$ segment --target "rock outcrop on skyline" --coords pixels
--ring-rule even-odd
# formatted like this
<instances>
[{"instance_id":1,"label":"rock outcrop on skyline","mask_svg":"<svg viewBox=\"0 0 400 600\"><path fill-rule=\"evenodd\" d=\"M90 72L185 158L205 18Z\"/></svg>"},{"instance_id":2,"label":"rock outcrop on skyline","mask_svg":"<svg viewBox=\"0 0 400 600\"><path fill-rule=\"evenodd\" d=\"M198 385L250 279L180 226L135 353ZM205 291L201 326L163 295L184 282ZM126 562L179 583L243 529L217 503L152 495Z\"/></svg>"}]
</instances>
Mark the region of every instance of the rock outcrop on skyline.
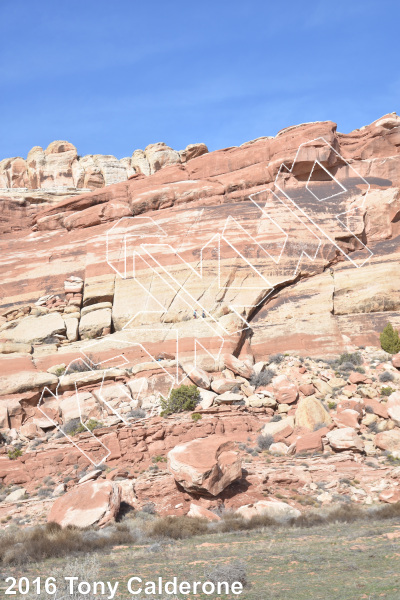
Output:
<instances>
[{"instance_id":1,"label":"rock outcrop on skyline","mask_svg":"<svg viewBox=\"0 0 400 600\"><path fill-rule=\"evenodd\" d=\"M65 141L54 141L45 149L37 145L30 150L26 159L19 157L6 158L0 161L0 197L1 211L7 220L9 211L19 211L24 215L32 217L43 204L53 204L70 197L125 181L133 177L146 176L153 174L166 166L184 163L209 151L204 143L188 145L183 151L176 151L161 142L149 145L143 150L135 150L131 156L118 159L114 156L102 154L79 156L77 149L72 143ZM14 224L13 229L20 228Z\"/></svg>"}]
</instances>

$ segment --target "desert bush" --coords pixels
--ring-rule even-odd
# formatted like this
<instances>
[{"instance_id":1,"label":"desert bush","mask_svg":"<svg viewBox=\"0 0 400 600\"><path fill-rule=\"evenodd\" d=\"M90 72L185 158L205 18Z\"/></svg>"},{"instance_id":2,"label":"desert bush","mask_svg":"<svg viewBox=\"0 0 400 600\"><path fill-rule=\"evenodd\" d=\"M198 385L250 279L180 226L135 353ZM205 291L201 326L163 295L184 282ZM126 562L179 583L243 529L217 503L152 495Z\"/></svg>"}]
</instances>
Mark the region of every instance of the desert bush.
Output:
<instances>
[{"instance_id":1,"label":"desert bush","mask_svg":"<svg viewBox=\"0 0 400 600\"><path fill-rule=\"evenodd\" d=\"M394 391L395 393L395 389L391 388L390 386L386 386L381 388L381 395L384 396L390 396Z\"/></svg>"},{"instance_id":2,"label":"desert bush","mask_svg":"<svg viewBox=\"0 0 400 600\"><path fill-rule=\"evenodd\" d=\"M332 401L328 401L328 408L332 410L332 409L336 408L337 404L336 402Z\"/></svg>"},{"instance_id":3,"label":"desert bush","mask_svg":"<svg viewBox=\"0 0 400 600\"><path fill-rule=\"evenodd\" d=\"M388 371L385 371L379 375L379 381L383 383L392 382L393 382L395 378L393 374Z\"/></svg>"},{"instance_id":4,"label":"desert bush","mask_svg":"<svg viewBox=\"0 0 400 600\"><path fill-rule=\"evenodd\" d=\"M276 374L272 369L266 369L257 374L253 374L250 379L250 384L256 388L263 385L269 385L273 378Z\"/></svg>"},{"instance_id":5,"label":"desert bush","mask_svg":"<svg viewBox=\"0 0 400 600\"><path fill-rule=\"evenodd\" d=\"M77 577L79 581L86 581L91 582L99 580L100 565L96 556L88 555L83 558L77 558L61 564L52 568L52 576L54 576L57 582L57 590L56 594L48 594L43 590L41 597L44 600L60 600L63 598L68 598L71 600L81 600L85 597L85 600L96 600L100 597L90 592L87 594L83 595L78 592L75 585L74 593L70 595L69 585L65 577Z\"/></svg>"},{"instance_id":6,"label":"desert bush","mask_svg":"<svg viewBox=\"0 0 400 600\"><path fill-rule=\"evenodd\" d=\"M216 585L220 582L226 582L230 587L235 582L240 582L245 589L250 587L247 576L245 565L242 562L236 561L225 564L216 565L212 570L205 572L205 580L210 581Z\"/></svg>"},{"instance_id":7,"label":"desert bush","mask_svg":"<svg viewBox=\"0 0 400 600\"><path fill-rule=\"evenodd\" d=\"M155 455L157 456L153 456L152 461L152 462L156 463L163 462L167 462L167 458L165 456L159 455Z\"/></svg>"},{"instance_id":8,"label":"desert bush","mask_svg":"<svg viewBox=\"0 0 400 600\"><path fill-rule=\"evenodd\" d=\"M90 419L86 421L85 425L82 424L79 418L70 421L63 427L63 431L70 436L72 436L88 431L86 430L92 431L103 426L103 424L95 419Z\"/></svg>"},{"instance_id":9,"label":"desert bush","mask_svg":"<svg viewBox=\"0 0 400 600\"><path fill-rule=\"evenodd\" d=\"M78 427L75 433L75 434L80 433L87 431L87 430L92 431L103 426L103 423L100 422L93 418L86 421L84 425L81 423Z\"/></svg>"},{"instance_id":10,"label":"desert bush","mask_svg":"<svg viewBox=\"0 0 400 600\"><path fill-rule=\"evenodd\" d=\"M376 422L375 422L368 425L368 429L371 433L375 433L375 434L379 433L379 424Z\"/></svg>"},{"instance_id":11,"label":"desert bush","mask_svg":"<svg viewBox=\"0 0 400 600\"><path fill-rule=\"evenodd\" d=\"M40 497L48 497L52 495L53 489L45 487L44 487L42 488L41 488L37 491L37 495Z\"/></svg>"},{"instance_id":12,"label":"desert bush","mask_svg":"<svg viewBox=\"0 0 400 600\"><path fill-rule=\"evenodd\" d=\"M39 525L29 529L18 530L14 528L10 528L0 534L0 562L4 564L24 564L28 562L66 556L84 550L88 552L99 550L116 545L134 541L133 535L125 524L117 524L101 530L94 529L80 529L73 526L68 526L63 529L56 523L48 523L43 526Z\"/></svg>"},{"instance_id":13,"label":"desert bush","mask_svg":"<svg viewBox=\"0 0 400 600\"><path fill-rule=\"evenodd\" d=\"M352 362L348 361L346 361L339 366L339 370L342 371L350 371L354 369L354 365Z\"/></svg>"},{"instance_id":14,"label":"desert bush","mask_svg":"<svg viewBox=\"0 0 400 600\"><path fill-rule=\"evenodd\" d=\"M158 519L151 524L150 534L154 537L177 539L181 539L198 535L204 534L208 531L207 522L205 519L182 516L178 517L169 515Z\"/></svg>"},{"instance_id":15,"label":"desert bush","mask_svg":"<svg viewBox=\"0 0 400 600\"><path fill-rule=\"evenodd\" d=\"M395 354L400 352L400 341L399 332L392 327L391 323L388 323L380 335L380 341L382 349L391 354Z\"/></svg>"},{"instance_id":16,"label":"desert bush","mask_svg":"<svg viewBox=\"0 0 400 600\"><path fill-rule=\"evenodd\" d=\"M77 428L80 424L81 423L79 418L74 418L76 419L72 419L66 423L62 426L62 430L65 434L69 435L73 435L73 432L75 432ZM60 437L62 436L62 432L60 432Z\"/></svg>"},{"instance_id":17,"label":"desert bush","mask_svg":"<svg viewBox=\"0 0 400 600\"><path fill-rule=\"evenodd\" d=\"M363 360L362 356L360 352L356 352L354 353L345 353L341 354L337 361L337 364L342 366L342 367L346 364L351 364L351 368L355 366L359 366L363 364Z\"/></svg>"},{"instance_id":18,"label":"desert bush","mask_svg":"<svg viewBox=\"0 0 400 600\"><path fill-rule=\"evenodd\" d=\"M146 417L146 411L145 411L141 409L135 409L127 413L126 417L131 418L141 419Z\"/></svg>"},{"instance_id":19,"label":"desert bush","mask_svg":"<svg viewBox=\"0 0 400 600\"><path fill-rule=\"evenodd\" d=\"M58 337L52 336L48 336L43 339L43 344L60 344L60 340Z\"/></svg>"},{"instance_id":20,"label":"desert bush","mask_svg":"<svg viewBox=\"0 0 400 600\"><path fill-rule=\"evenodd\" d=\"M275 414L272 418L270 422L278 422L278 421L282 420L282 416L279 414Z\"/></svg>"},{"instance_id":21,"label":"desert bush","mask_svg":"<svg viewBox=\"0 0 400 600\"><path fill-rule=\"evenodd\" d=\"M366 405L365 408L365 412L369 414L374 414L374 410L372 406L368 405Z\"/></svg>"},{"instance_id":22,"label":"desert bush","mask_svg":"<svg viewBox=\"0 0 400 600\"><path fill-rule=\"evenodd\" d=\"M172 390L168 399L167 400L161 399L162 416L167 416L176 413L194 410L196 405L201 399L198 388L194 385L181 385L180 387Z\"/></svg>"},{"instance_id":23,"label":"desert bush","mask_svg":"<svg viewBox=\"0 0 400 600\"><path fill-rule=\"evenodd\" d=\"M155 505L153 502L149 502L143 506L141 510L141 512L146 514L149 515L155 515L156 513L155 509Z\"/></svg>"},{"instance_id":24,"label":"desert bush","mask_svg":"<svg viewBox=\"0 0 400 600\"><path fill-rule=\"evenodd\" d=\"M269 357L268 362L271 363L279 364L280 363L284 360L284 355L281 353L277 353L279 354L272 355Z\"/></svg>"},{"instance_id":25,"label":"desert bush","mask_svg":"<svg viewBox=\"0 0 400 600\"><path fill-rule=\"evenodd\" d=\"M22 456L22 450L19 448L15 447L13 450L9 450L7 453L8 457L10 460L14 460L20 456Z\"/></svg>"},{"instance_id":26,"label":"desert bush","mask_svg":"<svg viewBox=\"0 0 400 600\"><path fill-rule=\"evenodd\" d=\"M265 434L267 435L259 435L257 439L257 443L258 447L262 450L268 450L273 442L274 440L273 436L269 434Z\"/></svg>"},{"instance_id":27,"label":"desert bush","mask_svg":"<svg viewBox=\"0 0 400 600\"><path fill-rule=\"evenodd\" d=\"M191 416L192 420L196 422L202 419L202 415L199 413L193 413Z\"/></svg>"}]
</instances>

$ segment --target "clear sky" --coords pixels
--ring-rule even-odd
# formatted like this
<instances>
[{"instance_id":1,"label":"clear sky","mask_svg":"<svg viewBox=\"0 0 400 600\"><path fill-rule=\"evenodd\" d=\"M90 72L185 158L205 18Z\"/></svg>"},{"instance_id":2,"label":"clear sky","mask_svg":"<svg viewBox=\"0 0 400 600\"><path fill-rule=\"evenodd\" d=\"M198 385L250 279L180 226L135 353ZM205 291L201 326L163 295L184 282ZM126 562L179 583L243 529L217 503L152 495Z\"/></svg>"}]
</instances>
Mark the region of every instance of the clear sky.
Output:
<instances>
[{"instance_id":1,"label":"clear sky","mask_svg":"<svg viewBox=\"0 0 400 600\"><path fill-rule=\"evenodd\" d=\"M284 2L265 0L151 0L0 0L0 157L23 156L36 144L45 147L54 139L66 139L77 146L79 154L100 153L121 157L131 155L133 150L161 140L178 150L190 143L203 142L212 150L242 143L260 136L274 135L284 127L303 122L329 119L337 122L339 131L346 132L371 122L387 112L400 111L399 34L400 0L288 0Z\"/></svg>"}]
</instances>

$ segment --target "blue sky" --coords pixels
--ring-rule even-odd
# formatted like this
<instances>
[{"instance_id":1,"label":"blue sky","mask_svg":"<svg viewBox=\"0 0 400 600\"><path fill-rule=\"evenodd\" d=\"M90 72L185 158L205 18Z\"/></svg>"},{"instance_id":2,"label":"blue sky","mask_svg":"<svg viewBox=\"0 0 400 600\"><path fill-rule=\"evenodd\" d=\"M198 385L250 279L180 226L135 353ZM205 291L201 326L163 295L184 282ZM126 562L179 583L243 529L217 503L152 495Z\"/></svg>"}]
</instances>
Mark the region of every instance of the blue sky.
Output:
<instances>
[{"instance_id":1,"label":"blue sky","mask_svg":"<svg viewBox=\"0 0 400 600\"><path fill-rule=\"evenodd\" d=\"M302 122L329 119L337 122L339 131L347 132L370 122L388 112L400 111L399 35L400 3L396 0L275 1L265 0L161 1L115 0L1 0L0 77L0 159L11 156L25 156L33 145L47 146L54 139L66 139L75 144L81 155L92 153L113 154L120 158L157 141L163 141L176 149L183 149L188 143L203 142L212 150L242 143L260 136L274 135L284 127Z\"/></svg>"}]
</instances>

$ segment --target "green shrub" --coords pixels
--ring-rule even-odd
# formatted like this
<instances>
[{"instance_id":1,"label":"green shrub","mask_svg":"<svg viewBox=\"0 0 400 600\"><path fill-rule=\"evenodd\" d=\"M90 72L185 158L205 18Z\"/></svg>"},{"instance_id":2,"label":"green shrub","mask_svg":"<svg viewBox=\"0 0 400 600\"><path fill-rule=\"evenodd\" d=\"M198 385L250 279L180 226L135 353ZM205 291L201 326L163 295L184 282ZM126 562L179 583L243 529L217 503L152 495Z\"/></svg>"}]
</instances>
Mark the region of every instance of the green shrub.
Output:
<instances>
[{"instance_id":1,"label":"green shrub","mask_svg":"<svg viewBox=\"0 0 400 600\"><path fill-rule=\"evenodd\" d=\"M202 419L202 415L199 413L193 413L192 416L192 420L196 422Z\"/></svg>"},{"instance_id":2,"label":"green shrub","mask_svg":"<svg viewBox=\"0 0 400 600\"><path fill-rule=\"evenodd\" d=\"M9 459L13 460L22 455L22 453L21 449L17 448L16 448L12 450L9 450L7 454L8 454Z\"/></svg>"},{"instance_id":3,"label":"green shrub","mask_svg":"<svg viewBox=\"0 0 400 600\"><path fill-rule=\"evenodd\" d=\"M384 396L390 396L394 391L395 393L395 389L394 389L389 386L385 387L382 387L381 390L381 395Z\"/></svg>"},{"instance_id":4,"label":"green shrub","mask_svg":"<svg viewBox=\"0 0 400 600\"><path fill-rule=\"evenodd\" d=\"M171 414L194 410L196 405L201 399L199 391L195 385L181 385L180 387L172 390L168 399L167 400L161 399L161 405L162 409L161 416L167 416Z\"/></svg>"},{"instance_id":5,"label":"green shrub","mask_svg":"<svg viewBox=\"0 0 400 600\"><path fill-rule=\"evenodd\" d=\"M395 354L400 352L400 343L399 332L392 327L391 323L388 323L380 335L380 341L382 349L387 352L391 354Z\"/></svg>"},{"instance_id":6,"label":"green shrub","mask_svg":"<svg viewBox=\"0 0 400 600\"><path fill-rule=\"evenodd\" d=\"M70 436L73 436L77 434L85 432L88 430L92 432L95 429L99 428L103 426L103 424L95 419L89 419L84 426L81 422L75 429L72 429L69 433Z\"/></svg>"},{"instance_id":7,"label":"green shrub","mask_svg":"<svg viewBox=\"0 0 400 600\"><path fill-rule=\"evenodd\" d=\"M163 462L167 462L167 458L165 456L159 455L157 455L153 457L152 460L154 463Z\"/></svg>"}]
</instances>

